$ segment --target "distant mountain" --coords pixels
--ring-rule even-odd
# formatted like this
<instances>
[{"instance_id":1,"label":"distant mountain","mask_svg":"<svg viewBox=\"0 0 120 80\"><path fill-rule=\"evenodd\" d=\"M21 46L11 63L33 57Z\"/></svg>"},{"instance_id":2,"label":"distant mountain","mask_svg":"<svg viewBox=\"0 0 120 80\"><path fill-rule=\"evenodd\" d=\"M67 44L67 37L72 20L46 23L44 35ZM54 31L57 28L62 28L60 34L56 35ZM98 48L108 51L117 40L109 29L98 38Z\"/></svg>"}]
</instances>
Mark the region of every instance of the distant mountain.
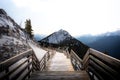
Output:
<instances>
[{"instance_id":1,"label":"distant mountain","mask_svg":"<svg viewBox=\"0 0 120 80\"><path fill-rule=\"evenodd\" d=\"M34 34L34 39L37 41L39 41L45 37L44 35L36 34Z\"/></svg>"},{"instance_id":2,"label":"distant mountain","mask_svg":"<svg viewBox=\"0 0 120 80\"><path fill-rule=\"evenodd\" d=\"M120 59L120 30L119 30L112 32L108 32L100 35L94 36L84 36L77 38L85 44L92 48L93 48L102 52L107 52L107 54L119 59Z\"/></svg>"},{"instance_id":3,"label":"distant mountain","mask_svg":"<svg viewBox=\"0 0 120 80\"><path fill-rule=\"evenodd\" d=\"M26 33L24 29L23 29L9 16L8 15L3 9L0 9L0 61L2 61L6 59L11 57L12 56L16 55L16 54L21 52L29 48L30 48L28 44L27 43L27 39L29 39L29 38Z\"/></svg>"},{"instance_id":4,"label":"distant mountain","mask_svg":"<svg viewBox=\"0 0 120 80\"><path fill-rule=\"evenodd\" d=\"M65 49L63 50L68 49L70 52L71 49L75 51L78 55L79 57L83 58L83 57L85 54L88 48L89 47L85 45L78 40L73 37L66 31L61 29L61 30L58 31L53 33L40 41L39 41L42 46L46 46L47 47L52 46L50 47Z\"/></svg>"},{"instance_id":5,"label":"distant mountain","mask_svg":"<svg viewBox=\"0 0 120 80\"><path fill-rule=\"evenodd\" d=\"M103 36L120 36L120 30L115 30L117 31L109 32L101 34Z\"/></svg>"},{"instance_id":6,"label":"distant mountain","mask_svg":"<svg viewBox=\"0 0 120 80\"><path fill-rule=\"evenodd\" d=\"M76 38L86 44L88 44L100 39L104 37L111 36L120 36L120 30L116 30L118 31L110 32L108 32L98 35L93 36L95 35L84 35Z\"/></svg>"},{"instance_id":7,"label":"distant mountain","mask_svg":"<svg viewBox=\"0 0 120 80\"><path fill-rule=\"evenodd\" d=\"M88 44L89 46L93 48L102 52L107 52L107 54L119 59L120 59L120 36L105 36L107 37L103 37L99 39L94 42Z\"/></svg>"},{"instance_id":8,"label":"distant mountain","mask_svg":"<svg viewBox=\"0 0 120 80\"><path fill-rule=\"evenodd\" d=\"M84 35L76 38L81 41L85 44L87 44L91 43L95 41L100 37L96 36L88 35Z\"/></svg>"},{"instance_id":9,"label":"distant mountain","mask_svg":"<svg viewBox=\"0 0 120 80\"><path fill-rule=\"evenodd\" d=\"M58 44L64 41L64 40L68 40L73 38L72 37L67 31L61 29L61 30L58 31L53 33L40 41L49 43Z\"/></svg>"}]
</instances>

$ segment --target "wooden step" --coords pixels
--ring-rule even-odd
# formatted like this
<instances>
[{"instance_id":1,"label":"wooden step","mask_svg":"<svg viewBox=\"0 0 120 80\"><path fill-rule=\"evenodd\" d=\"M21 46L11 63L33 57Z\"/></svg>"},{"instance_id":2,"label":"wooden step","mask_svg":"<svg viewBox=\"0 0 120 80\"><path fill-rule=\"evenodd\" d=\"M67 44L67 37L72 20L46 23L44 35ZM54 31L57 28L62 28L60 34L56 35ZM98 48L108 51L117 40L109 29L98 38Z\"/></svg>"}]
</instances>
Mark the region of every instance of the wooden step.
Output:
<instances>
[{"instance_id":1,"label":"wooden step","mask_svg":"<svg viewBox=\"0 0 120 80\"><path fill-rule=\"evenodd\" d=\"M30 79L27 80L90 80L88 75L86 71L44 71L42 72L39 71L32 73Z\"/></svg>"}]
</instances>

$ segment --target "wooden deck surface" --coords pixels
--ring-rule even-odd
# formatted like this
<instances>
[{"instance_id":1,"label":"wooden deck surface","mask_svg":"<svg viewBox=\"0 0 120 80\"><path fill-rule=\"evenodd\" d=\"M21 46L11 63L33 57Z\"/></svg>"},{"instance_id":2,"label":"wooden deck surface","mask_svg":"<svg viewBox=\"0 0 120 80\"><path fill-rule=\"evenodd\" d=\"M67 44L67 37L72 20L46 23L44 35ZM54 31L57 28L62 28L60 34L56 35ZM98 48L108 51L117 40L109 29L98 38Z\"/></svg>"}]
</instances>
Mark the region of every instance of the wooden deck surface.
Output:
<instances>
[{"instance_id":1,"label":"wooden deck surface","mask_svg":"<svg viewBox=\"0 0 120 80\"><path fill-rule=\"evenodd\" d=\"M36 71L38 72L34 72L29 79L30 80L90 80L88 75L86 71L42 71L44 72Z\"/></svg>"},{"instance_id":2,"label":"wooden deck surface","mask_svg":"<svg viewBox=\"0 0 120 80\"><path fill-rule=\"evenodd\" d=\"M74 71L73 67L71 63L70 59L65 56L64 53L56 52L55 53L55 54L52 59L51 59L46 63L49 63L45 66L47 66L47 71Z\"/></svg>"}]
</instances>

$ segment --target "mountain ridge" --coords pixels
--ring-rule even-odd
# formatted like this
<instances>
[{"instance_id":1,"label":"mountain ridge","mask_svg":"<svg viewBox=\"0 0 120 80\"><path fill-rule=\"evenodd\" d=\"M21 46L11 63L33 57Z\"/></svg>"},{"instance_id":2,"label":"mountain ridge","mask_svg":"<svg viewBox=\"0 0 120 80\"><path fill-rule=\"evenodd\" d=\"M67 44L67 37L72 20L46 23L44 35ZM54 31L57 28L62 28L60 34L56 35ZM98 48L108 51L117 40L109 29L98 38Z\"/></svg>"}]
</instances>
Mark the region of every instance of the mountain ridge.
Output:
<instances>
[{"instance_id":1,"label":"mountain ridge","mask_svg":"<svg viewBox=\"0 0 120 80\"><path fill-rule=\"evenodd\" d=\"M65 50L66 50L66 49L70 51L71 49L75 51L79 57L83 58L85 54L89 47L78 40L70 35L67 31L60 29L62 30L60 30L56 32L54 32L41 40L39 42L41 46L50 47L59 48Z\"/></svg>"},{"instance_id":2,"label":"mountain ridge","mask_svg":"<svg viewBox=\"0 0 120 80\"><path fill-rule=\"evenodd\" d=\"M76 38L84 43L88 43L86 44L91 43L97 40L98 39L99 39L103 37L112 36L120 36L120 30L115 30L117 31L103 33L98 35L84 35L76 37Z\"/></svg>"},{"instance_id":3,"label":"mountain ridge","mask_svg":"<svg viewBox=\"0 0 120 80\"><path fill-rule=\"evenodd\" d=\"M64 40L65 39L67 39L72 38L71 34L70 36L68 32L62 29L60 29L60 30L55 32L51 34L45 38L40 41L45 42L56 44L57 44Z\"/></svg>"},{"instance_id":4,"label":"mountain ridge","mask_svg":"<svg viewBox=\"0 0 120 80\"><path fill-rule=\"evenodd\" d=\"M120 51L120 33L119 35L120 31L120 30L117 30L113 32L109 32L96 36L85 36L77 39L81 41L82 41L82 42L90 47L95 49L104 53L105 52L107 52L107 54L116 58L120 59L120 53L119 55Z\"/></svg>"}]
</instances>

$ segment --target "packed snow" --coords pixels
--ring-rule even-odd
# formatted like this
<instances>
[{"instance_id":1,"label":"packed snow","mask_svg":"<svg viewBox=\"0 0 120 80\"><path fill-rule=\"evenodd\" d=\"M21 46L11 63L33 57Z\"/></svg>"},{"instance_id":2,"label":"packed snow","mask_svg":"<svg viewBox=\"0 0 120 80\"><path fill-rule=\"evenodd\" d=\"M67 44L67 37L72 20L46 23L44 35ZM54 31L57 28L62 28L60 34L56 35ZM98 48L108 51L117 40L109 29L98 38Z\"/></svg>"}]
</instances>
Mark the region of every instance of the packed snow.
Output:
<instances>
[{"instance_id":1,"label":"packed snow","mask_svg":"<svg viewBox=\"0 0 120 80\"><path fill-rule=\"evenodd\" d=\"M64 53L56 52L52 59L50 60L47 67L48 67L48 71L74 71L74 70L71 63L70 59L65 56Z\"/></svg>"},{"instance_id":2,"label":"packed snow","mask_svg":"<svg viewBox=\"0 0 120 80\"><path fill-rule=\"evenodd\" d=\"M35 54L39 61L40 61L47 52L47 51L44 50L37 46L32 43L29 42L30 47L32 48Z\"/></svg>"}]
</instances>

